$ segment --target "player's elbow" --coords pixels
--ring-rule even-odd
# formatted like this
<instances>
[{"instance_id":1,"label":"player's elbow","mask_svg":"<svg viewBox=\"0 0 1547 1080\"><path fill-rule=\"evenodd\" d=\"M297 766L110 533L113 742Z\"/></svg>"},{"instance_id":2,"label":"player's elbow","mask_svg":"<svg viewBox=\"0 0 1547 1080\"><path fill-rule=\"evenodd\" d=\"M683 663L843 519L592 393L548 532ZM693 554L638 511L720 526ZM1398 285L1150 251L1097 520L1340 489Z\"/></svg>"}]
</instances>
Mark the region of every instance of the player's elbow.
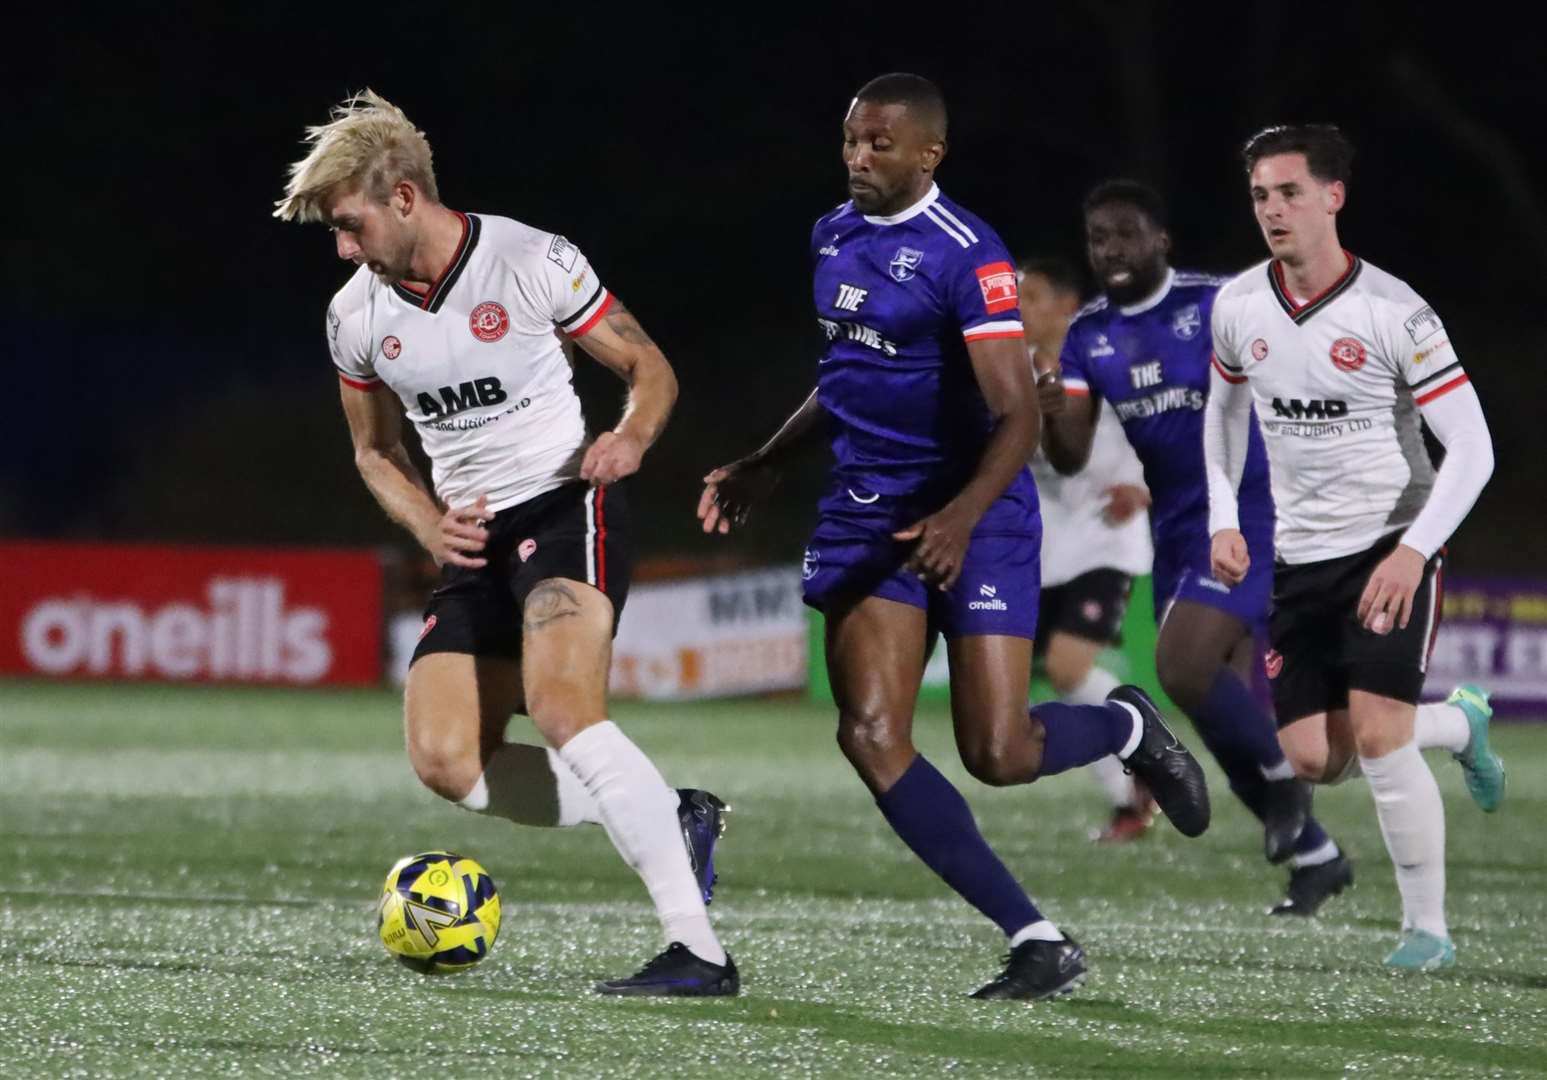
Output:
<instances>
[{"instance_id":1,"label":"player's elbow","mask_svg":"<svg viewBox=\"0 0 1547 1080\"><path fill-rule=\"evenodd\" d=\"M659 377L662 397L665 407L668 412L674 407L679 395L679 382L671 365L660 351L656 350L660 371Z\"/></svg>"},{"instance_id":2,"label":"player's elbow","mask_svg":"<svg viewBox=\"0 0 1547 1080\"><path fill-rule=\"evenodd\" d=\"M388 456L382 448L369 444L356 446L354 452L354 464L362 476L369 476Z\"/></svg>"},{"instance_id":3,"label":"player's elbow","mask_svg":"<svg viewBox=\"0 0 1547 1080\"><path fill-rule=\"evenodd\" d=\"M1492 438L1485 433L1479 440L1477 472L1480 486L1486 483L1494 473L1496 461Z\"/></svg>"}]
</instances>

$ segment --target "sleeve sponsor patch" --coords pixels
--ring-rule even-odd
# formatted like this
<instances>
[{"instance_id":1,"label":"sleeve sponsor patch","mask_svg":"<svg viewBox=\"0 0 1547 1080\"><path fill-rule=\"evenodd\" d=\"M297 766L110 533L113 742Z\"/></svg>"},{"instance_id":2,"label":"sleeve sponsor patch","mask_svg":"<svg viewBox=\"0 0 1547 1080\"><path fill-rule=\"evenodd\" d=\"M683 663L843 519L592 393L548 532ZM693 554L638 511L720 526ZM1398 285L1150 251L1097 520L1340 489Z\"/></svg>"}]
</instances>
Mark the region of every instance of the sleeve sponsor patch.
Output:
<instances>
[{"instance_id":1,"label":"sleeve sponsor patch","mask_svg":"<svg viewBox=\"0 0 1547 1080\"><path fill-rule=\"evenodd\" d=\"M1421 343L1441 329L1442 325L1439 318L1431 306L1425 306L1407 319L1403 325L1415 345Z\"/></svg>"},{"instance_id":2,"label":"sleeve sponsor patch","mask_svg":"<svg viewBox=\"0 0 1547 1080\"><path fill-rule=\"evenodd\" d=\"M987 312L992 314L1016 309L1018 305L1018 294L1014 270L1008 262L1000 261L977 267L975 271Z\"/></svg>"},{"instance_id":3,"label":"sleeve sponsor patch","mask_svg":"<svg viewBox=\"0 0 1547 1080\"><path fill-rule=\"evenodd\" d=\"M564 237L555 235L551 243L547 257L561 268L566 273L572 272L579 256L579 249Z\"/></svg>"}]
</instances>

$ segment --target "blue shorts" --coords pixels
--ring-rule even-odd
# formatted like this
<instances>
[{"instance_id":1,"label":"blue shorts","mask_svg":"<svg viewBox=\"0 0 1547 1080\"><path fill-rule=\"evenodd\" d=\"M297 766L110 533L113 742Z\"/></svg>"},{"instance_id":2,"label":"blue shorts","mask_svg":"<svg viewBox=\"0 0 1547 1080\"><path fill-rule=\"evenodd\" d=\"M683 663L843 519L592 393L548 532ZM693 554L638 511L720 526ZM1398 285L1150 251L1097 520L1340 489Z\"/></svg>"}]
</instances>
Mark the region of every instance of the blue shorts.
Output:
<instances>
[{"instance_id":1,"label":"blue shorts","mask_svg":"<svg viewBox=\"0 0 1547 1080\"><path fill-rule=\"evenodd\" d=\"M803 565L804 601L824 612L874 595L925 610L930 628L950 638L972 635L1003 635L1034 640L1040 599L1041 524L1034 493L1028 499L1017 482L980 520L969 542L961 575L949 591L929 587L903 568L913 544L894 540L891 534L927 515L929 509L904 496L889 496L841 485L829 492L819 504L820 519L805 551Z\"/></svg>"},{"instance_id":2,"label":"blue shorts","mask_svg":"<svg viewBox=\"0 0 1547 1080\"><path fill-rule=\"evenodd\" d=\"M1233 588L1212 577L1209 543L1167 544L1156 538L1153 568L1153 592L1156 622L1161 624L1170 605L1177 601L1194 602L1218 609L1239 618L1254 634L1264 632L1272 598L1274 555L1271 533L1254 530L1247 538L1250 566L1246 578Z\"/></svg>"}]
</instances>

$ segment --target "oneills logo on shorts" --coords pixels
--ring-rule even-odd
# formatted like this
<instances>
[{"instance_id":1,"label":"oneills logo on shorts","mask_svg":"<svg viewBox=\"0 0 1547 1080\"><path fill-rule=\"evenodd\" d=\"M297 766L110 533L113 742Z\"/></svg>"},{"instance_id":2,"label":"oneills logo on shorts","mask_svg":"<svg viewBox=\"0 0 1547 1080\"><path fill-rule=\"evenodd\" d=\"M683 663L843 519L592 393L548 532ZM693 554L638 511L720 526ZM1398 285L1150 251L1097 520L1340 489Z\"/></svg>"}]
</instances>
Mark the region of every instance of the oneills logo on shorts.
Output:
<instances>
[{"instance_id":1,"label":"oneills logo on shorts","mask_svg":"<svg viewBox=\"0 0 1547 1080\"><path fill-rule=\"evenodd\" d=\"M987 599L972 600L968 605L969 610L1009 611L1009 605L997 597L997 587L988 583L979 586L979 595Z\"/></svg>"},{"instance_id":2,"label":"oneills logo on shorts","mask_svg":"<svg viewBox=\"0 0 1547 1080\"><path fill-rule=\"evenodd\" d=\"M527 538L520 542L517 549L517 553L520 560L523 564L528 561L538 548L535 539Z\"/></svg>"}]
</instances>

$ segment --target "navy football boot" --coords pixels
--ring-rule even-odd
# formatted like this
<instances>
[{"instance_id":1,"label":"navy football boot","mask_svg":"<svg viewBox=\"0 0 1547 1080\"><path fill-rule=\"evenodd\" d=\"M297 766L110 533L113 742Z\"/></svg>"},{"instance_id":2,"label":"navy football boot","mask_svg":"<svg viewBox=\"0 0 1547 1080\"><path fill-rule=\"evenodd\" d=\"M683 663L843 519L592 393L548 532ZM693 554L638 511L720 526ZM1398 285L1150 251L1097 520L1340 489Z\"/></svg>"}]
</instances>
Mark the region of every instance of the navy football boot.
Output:
<instances>
[{"instance_id":1,"label":"navy football boot","mask_svg":"<svg viewBox=\"0 0 1547 1080\"><path fill-rule=\"evenodd\" d=\"M1188 837L1200 836L1207 828L1210 820L1210 803L1203 770L1194 757L1169 729L1155 704L1141 688L1123 684L1111 691L1105 700L1126 704L1138 711L1142 724L1140 741L1134 750L1123 762L1124 767L1145 783L1164 814L1178 830Z\"/></svg>"},{"instance_id":2,"label":"navy football boot","mask_svg":"<svg viewBox=\"0 0 1547 1080\"><path fill-rule=\"evenodd\" d=\"M621 996L664 996L697 997L736 996L739 992L739 975L733 960L727 955L725 965L714 965L700 958L680 942L672 942L667 949L647 963L639 972L630 977L597 983L594 988L599 994Z\"/></svg>"},{"instance_id":3,"label":"navy football boot","mask_svg":"<svg viewBox=\"0 0 1547 1080\"><path fill-rule=\"evenodd\" d=\"M1041 1000L1072 992L1084 981L1086 974L1083 949L1070 938L1059 941L1032 940L1015 947L1006 957L1004 971L995 979L972 994L971 998L983 1000Z\"/></svg>"},{"instance_id":4,"label":"navy football boot","mask_svg":"<svg viewBox=\"0 0 1547 1080\"><path fill-rule=\"evenodd\" d=\"M732 809L714 794L696 789L676 789L679 796L678 813L685 845L693 872L698 881L705 905L711 902L717 877L713 861L714 846L725 830L725 817Z\"/></svg>"}]
</instances>

